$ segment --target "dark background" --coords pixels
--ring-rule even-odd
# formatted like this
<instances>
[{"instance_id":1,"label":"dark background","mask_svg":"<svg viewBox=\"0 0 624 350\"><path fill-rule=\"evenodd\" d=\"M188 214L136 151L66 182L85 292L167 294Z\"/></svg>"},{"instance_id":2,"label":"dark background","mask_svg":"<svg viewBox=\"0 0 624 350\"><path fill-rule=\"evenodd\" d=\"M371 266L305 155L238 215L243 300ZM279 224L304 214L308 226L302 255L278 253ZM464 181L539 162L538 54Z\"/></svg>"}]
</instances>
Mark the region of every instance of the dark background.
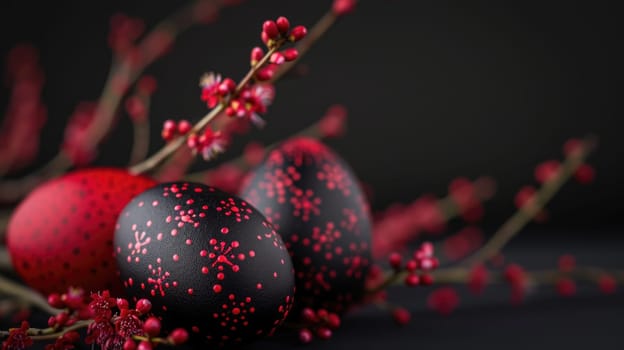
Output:
<instances>
[{"instance_id":1,"label":"dark background","mask_svg":"<svg viewBox=\"0 0 624 350\"><path fill-rule=\"evenodd\" d=\"M499 193L488 205L487 225L496 225L513 211L513 195L522 185L533 183L533 167L543 160L561 158L561 147L566 139L593 133L600 137L600 147L590 160L597 170L597 182L588 186L568 184L549 206L551 219L544 228L531 227L512 246L510 255L523 264L536 267L553 266L559 253L577 252L585 262L621 267L623 242L621 221L624 167L617 157L624 151L620 130L623 56L619 53L622 40L616 1L458 1L361 0L357 12L337 24L303 61L311 66L310 76L278 83L276 103L270 109L267 128L249 135L267 144L283 138L318 119L330 104L343 103L350 111L348 136L329 143L351 164L358 176L375 187L375 209L396 201L407 202L424 193L445 194L448 182L456 176L490 175L498 179ZM624 310L621 294L604 298L593 291L568 301L543 292L522 308L507 307L507 289L498 287L480 301L462 301L464 307L450 319L442 318L422 309L426 291L398 295L415 313L410 329L399 330L380 312L367 309L352 316L333 342L316 344L313 348L375 347L410 347L504 349L545 348L585 349L595 346L602 349L622 349L621 316ZM64 124L78 101L98 99L111 59L106 43L109 17L118 10L145 19L149 27L182 4L178 1L1 1L0 8L0 58L17 42L33 42L40 50L46 77L44 96L50 118L43 136L45 145L59 144ZM258 36L263 19L286 15L294 22L311 26L332 1L249 0L242 6L224 10L217 24L192 28L178 39L172 51L146 70L160 81L152 106L154 151L161 145L157 134L162 121L170 117L195 120L207 111L199 99L198 76L214 69L238 80L247 69L249 49L260 43ZM131 132L128 121L123 119L96 163L124 166L131 143ZM221 160L236 156L246 141L241 138ZM50 158L57 150L47 145L41 152L40 162ZM4 87L0 95L0 106L5 106L8 92ZM257 348L275 345L261 342Z\"/></svg>"},{"instance_id":2,"label":"dark background","mask_svg":"<svg viewBox=\"0 0 624 350\"><path fill-rule=\"evenodd\" d=\"M561 157L561 146L566 139L593 133L600 137L600 148L590 161L597 168L597 182L590 186L568 185L550 207L553 226L590 226L618 224L623 206L624 183L619 180L624 170L616 155L624 150L620 137L622 64L620 27L615 2L489 1L383 1L362 0L356 12L334 27L304 60L312 70L306 78L278 83L276 100L267 117L269 127L250 136L268 144L293 133L320 117L329 105L342 102L350 111L350 129L346 138L330 142L351 164L358 175L376 189L375 208L382 208L393 200L406 202L425 192L443 195L450 180L456 176L491 175L498 180L500 193L488 208L492 222L498 223L513 210L512 196L522 185L532 183L533 166L544 160ZM118 10L144 19L149 27L183 4L178 1L26 1L4 0L0 5L0 58L17 42L32 42L39 48L47 80L43 95L49 111L49 121L43 137L46 145L57 145L62 136L62 127L78 101L97 99L111 62L106 40L109 17ZM263 20L286 14L293 22L312 25L332 1L254 1L223 11L217 24L195 27L182 35L171 52L148 69L160 82L153 103L153 150L162 145L157 135L162 121L168 118L197 119L207 111L199 98L198 78L203 72L215 70L239 80L247 68L249 48L260 43L258 33ZM124 165L132 136L127 121L122 122L97 163ZM239 140L222 160L237 155L245 140ZM40 160L51 158L56 147L43 148ZM0 102L6 105L7 91L3 89Z\"/></svg>"}]
</instances>

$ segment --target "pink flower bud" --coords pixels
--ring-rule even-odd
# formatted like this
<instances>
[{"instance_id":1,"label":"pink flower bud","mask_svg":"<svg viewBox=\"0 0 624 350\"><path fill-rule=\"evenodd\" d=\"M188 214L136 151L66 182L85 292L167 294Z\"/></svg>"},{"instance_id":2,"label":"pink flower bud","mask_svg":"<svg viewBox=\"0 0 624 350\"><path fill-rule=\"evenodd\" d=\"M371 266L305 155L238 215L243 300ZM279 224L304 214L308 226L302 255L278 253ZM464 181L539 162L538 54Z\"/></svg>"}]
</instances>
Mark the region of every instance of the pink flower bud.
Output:
<instances>
[{"instance_id":1,"label":"pink flower bud","mask_svg":"<svg viewBox=\"0 0 624 350\"><path fill-rule=\"evenodd\" d=\"M285 17L281 16L283 17L279 17L276 21L276 24L279 31L282 35L286 35L287 34L290 27L290 25L289 20Z\"/></svg>"},{"instance_id":2,"label":"pink flower bud","mask_svg":"<svg viewBox=\"0 0 624 350\"><path fill-rule=\"evenodd\" d=\"M268 38L272 39L276 39L279 38L280 34L278 27L275 21L269 20L268 20L263 23L262 29L263 27L263 32L267 34Z\"/></svg>"},{"instance_id":3,"label":"pink flower bud","mask_svg":"<svg viewBox=\"0 0 624 350\"><path fill-rule=\"evenodd\" d=\"M349 13L353 12L355 8L356 4L356 0L334 0L332 7L332 11L338 16L342 16Z\"/></svg>"},{"instance_id":4,"label":"pink flower bud","mask_svg":"<svg viewBox=\"0 0 624 350\"><path fill-rule=\"evenodd\" d=\"M251 52L250 59L250 65L253 66L254 66L261 60L264 55L264 54L263 50L259 47L254 47Z\"/></svg>"},{"instance_id":5,"label":"pink flower bud","mask_svg":"<svg viewBox=\"0 0 624 350\"><path fill-rule=\"evenodd\" d=\"M307 30L305 26L301 26L298 26L294 27L289 36L289 40L292 42L296 42L300 40L307 35Z\"/></svg>"}]
</instances>

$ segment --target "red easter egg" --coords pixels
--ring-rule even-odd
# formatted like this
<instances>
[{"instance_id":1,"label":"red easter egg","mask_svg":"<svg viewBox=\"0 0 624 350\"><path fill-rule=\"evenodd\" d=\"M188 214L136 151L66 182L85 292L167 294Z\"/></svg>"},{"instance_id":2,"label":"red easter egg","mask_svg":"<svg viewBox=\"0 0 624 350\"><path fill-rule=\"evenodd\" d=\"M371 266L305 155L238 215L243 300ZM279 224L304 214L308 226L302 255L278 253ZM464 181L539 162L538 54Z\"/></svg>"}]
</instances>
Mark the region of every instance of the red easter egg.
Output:
<instances>
[{"instance_id":1,"label":"red easter egg","mask_svg":"<svg viewBox=\"0 0 624 350\"><path fill-rule=\"evenodd\" d=\"M7 244L14 268L26 284L44 294L66 291L70 287L80 287L88 292L108 289L115 293L123 290L114 260L112 243L117 217L124 207L132 198L146 189L155 185L154 181L145 177L132 175L123 169L105 168L95 168L76 171L44 183L29 194L16 209L11 218L7 230Z\"/></svg>"}]
</instances>

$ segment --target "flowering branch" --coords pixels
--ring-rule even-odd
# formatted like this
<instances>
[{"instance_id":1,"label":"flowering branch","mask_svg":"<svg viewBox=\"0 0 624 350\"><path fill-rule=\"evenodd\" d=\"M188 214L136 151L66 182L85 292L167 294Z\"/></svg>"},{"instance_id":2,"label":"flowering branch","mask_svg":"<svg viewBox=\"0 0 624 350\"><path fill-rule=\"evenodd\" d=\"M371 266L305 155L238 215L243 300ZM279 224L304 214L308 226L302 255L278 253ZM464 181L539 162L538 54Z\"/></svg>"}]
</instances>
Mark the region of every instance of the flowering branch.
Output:
<instances>
[{"instance_id":1,"label":"flowering branch","mask_svg":"<svg viewBox=\"0 0 624 350\"><path fill-rule=\"evenodd\" d=\"M476 265L481 263L496 256L501 250L513 237L519 233L522 228L538 215L545 206L568 180L574 175L576 171L597 145L597 139L592 136L588 136L575 147L575 149L568 154L565 161L561 166L555 175L551 176L533 196L531 200L524 205L512 216L505 222L486 244L468 258L461 262L462 265Z\"/></svg>"},{"instance_id":2,"label":"flowering branch","mask_svg":"<svg viewBox=\"0 0 624 350\"><path fill-rule=\"evenodd\" d=\"M278 50L278 47L273 47L266 53L258 63L251 68L247 74L236 87L235 91L226 103L220 103L191 128L190 132L173 140L156 153L142 162L131 167L129 171L134 174L140 174L151 170L160 164L187 142L189 136L195 134L199 133L215 118L222 112L233 98L238 96L244 86L246 86L262 66L268 61L272 54Z\"/></svg>"},{"instance_id":3,"label":"flowering branch","mask_svg":"<svg viewBox=\"0 0 624 350\"><path fill-rule=\"evenodd\" d=\"M138 43L135 49L130 52L122 51L116 53L115 61L111 67L108 77L95 109L93 118L84 132L84 138L80 138L86 142L82 145L83 151L92 152L107 134L112 124L115 114L128 86L134 83L139 77L142 71L165 52L178 35L190 27L193 23L205 21L206 18L212 18L222 5L223 1L211 0L197 0L187 5L160 23ZM75 155L68 154L68 150L64 148L60 152L41 168L22 178L14 180L7 180L0 183L0 202L14 202L20 199L41 182L58 175L65 171L75 164Z\"/></svg>"}]
</instances>

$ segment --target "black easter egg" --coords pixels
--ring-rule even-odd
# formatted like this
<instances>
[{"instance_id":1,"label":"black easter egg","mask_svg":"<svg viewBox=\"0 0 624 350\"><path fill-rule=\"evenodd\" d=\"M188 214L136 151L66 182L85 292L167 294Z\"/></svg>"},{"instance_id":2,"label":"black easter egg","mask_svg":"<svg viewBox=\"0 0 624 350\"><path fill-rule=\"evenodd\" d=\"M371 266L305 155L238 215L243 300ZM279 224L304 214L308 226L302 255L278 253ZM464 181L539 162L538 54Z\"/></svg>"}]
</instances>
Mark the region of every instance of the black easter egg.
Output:
<instances>
[{"instance_id":1,"label":"black easter egg","mask_svg":"<svg viewBox=\"0 0 624 350\"><path fill-rule=\"evenodd\" d=\"M212 343L229 344L247 341L273 332L287 316L292 306L294 294L294 272L290 257L280 237L260 213L245 201L206 185L179 182L162 184L148 190L134 198L125 208L118 219L114 244L120 275L127 292L133 299L146 298L152 302L154 312L175 327L183 326Z\"/></svg>"},{"instance_id":2,"label":"black easter egg","mask_svg":"<svg viewBox=\"0 0 624 350\"><path fill-rule=\"evenodd\" d=\"M241 195L264 214L282 236L291 255L296 273L296 307L325 308L334 312L343 312L363 295L365 280L371 260L371 224L368 206L358 182L345 162L319 141L307 138L296 138L285 142L269 153L263 163L251 173Z\"/></svg>"}]
</instances>

